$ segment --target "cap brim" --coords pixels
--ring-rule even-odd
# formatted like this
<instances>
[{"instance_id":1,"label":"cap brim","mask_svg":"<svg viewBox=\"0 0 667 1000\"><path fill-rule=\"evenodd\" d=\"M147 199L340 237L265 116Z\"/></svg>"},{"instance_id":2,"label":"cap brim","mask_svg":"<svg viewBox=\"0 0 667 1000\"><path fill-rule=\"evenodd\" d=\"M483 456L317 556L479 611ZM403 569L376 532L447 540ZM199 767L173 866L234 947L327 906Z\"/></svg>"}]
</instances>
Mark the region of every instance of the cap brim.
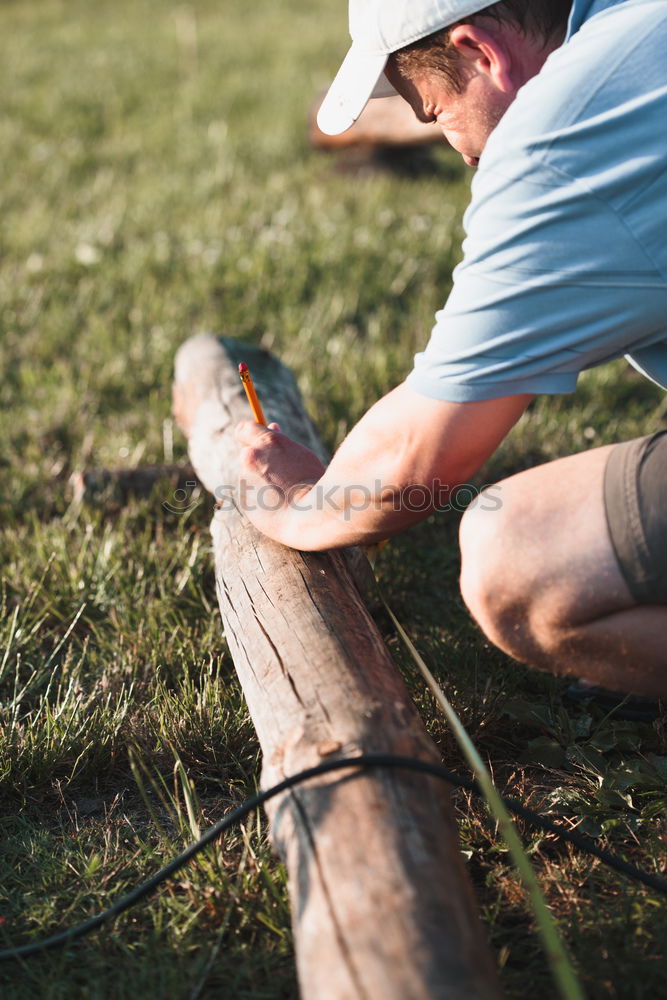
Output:
<instances>
[{"instance_id":1,"label":"cap brim","mask_svg":"<svg viewBox=\"0 0 667 1000\"><path fill-rule=\"evenodd\" d=\"M383 74L387 59L386 54L360 51L353 43L317 113L317 123L320 130L327 135L337 135L349 129L360 115L370 97L390 96L396 92Z\"/></svg>"}]
</instances>

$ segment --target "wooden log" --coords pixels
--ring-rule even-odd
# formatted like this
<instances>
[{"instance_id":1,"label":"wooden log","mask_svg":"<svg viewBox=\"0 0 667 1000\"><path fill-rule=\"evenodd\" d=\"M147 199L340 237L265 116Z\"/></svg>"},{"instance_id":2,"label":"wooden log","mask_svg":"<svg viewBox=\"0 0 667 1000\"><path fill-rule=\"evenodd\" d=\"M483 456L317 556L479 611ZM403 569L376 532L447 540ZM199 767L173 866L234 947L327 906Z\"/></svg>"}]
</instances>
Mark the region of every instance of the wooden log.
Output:
<instances>
[{"instance_id":1,"label":"wooden log","mask_svg":"<svg viewBox=\"0 0 667 1000\"><path fill-rule=\"evenodd\" d=\"M164 464L164 465L125 467L103 467L75 471L69 479L74 503L103 502L112 507L123 507L131 498L144 498L150 496L158 483L165 486L165 504L176 513L183 509L197 497L200 486L193 468L189 465Z\"/></svg>"},{"instance_id":2,"label":"wooden log","mask_svg":"<svg viewBox=\"0 0 667 1000\"><path fill-rule=\"evenodd\" d=\"M436 124L424 124L418 120L408 102L398 96L375 98L369 102L353 125L343 133L332 136L322 133L317 124L317 113L324 97L322 92L309 110L308 123L309 141L314 148L326 150L338 150L352 147L403 148L446 143L441 127Z\"/></svg>"},{"instance_id":3,"label":"wooden log","mask_svg":"<svg viewBox=\"0 0 667 1000\"><path fill-rule=\"evenodd\" d=\"M286 433L322 454L322 445L303 410L292 374L268 354L230 340L201 335L186 342L177 353L173 412L189 439L190 459L201 481L221 502L212 524L219 603L226 637L263 752L263 787L333 755L352 757L363 752L389 752L440 761L388 651L356 588L344 552L303 553L283 547L260 535L235 506L238 454L232 427L250 414L236 372L238 360L248 361L268 420L277 420ZM436 779L403 770L351 769L314 779L272 801L269 808L272 842L287 866L298 976L304 1000L489 1000L499 995L493 962L487 948L460 853L446 785Z\"/></svg>"}]
</instances>

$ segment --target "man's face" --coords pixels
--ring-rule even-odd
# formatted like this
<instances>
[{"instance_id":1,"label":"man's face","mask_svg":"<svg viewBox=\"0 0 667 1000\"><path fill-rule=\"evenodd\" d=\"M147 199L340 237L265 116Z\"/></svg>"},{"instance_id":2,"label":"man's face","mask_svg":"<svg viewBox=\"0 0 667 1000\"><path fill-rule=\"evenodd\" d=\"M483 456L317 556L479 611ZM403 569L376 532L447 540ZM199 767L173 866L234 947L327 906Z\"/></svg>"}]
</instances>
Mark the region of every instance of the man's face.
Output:
<instances>
[{"instance_id":1,"label":"man's face","mask_svg":"<svg viewBox=\"0 0 667 1000\"><path fill-rule=\"evenodd\" d=\"M464 90L457 94L446 79L430 74L410 81L399 74L395 68L388 66L385 73L397 91L412 107L418 119L424 123L437 122L450 145L459 152L468 165L476 166L489 136L513 100L516 92L508 93L497 89L484 76L474 76L467 81Z\"/></svg>"},{"instance_id":2,"label":"man's face","mask_svg":"<svg viewBox=\"0 0 667 1000\"><path fill-rule=\"evenodd\" d=\"M539 72L548 56L562 41L555 38L547 44L511 26L489 23L485 25L460 24L451 29L449 44L457 55L463 90L459 94L443 74L426 70L410 79L403 75L391 56L385 69L386 75L399 94L411 105L418 119L424 123L437 122L452 147L460 152L467 164L476 166L489 137L522 86Z\"/></svg>"}]
</instances>

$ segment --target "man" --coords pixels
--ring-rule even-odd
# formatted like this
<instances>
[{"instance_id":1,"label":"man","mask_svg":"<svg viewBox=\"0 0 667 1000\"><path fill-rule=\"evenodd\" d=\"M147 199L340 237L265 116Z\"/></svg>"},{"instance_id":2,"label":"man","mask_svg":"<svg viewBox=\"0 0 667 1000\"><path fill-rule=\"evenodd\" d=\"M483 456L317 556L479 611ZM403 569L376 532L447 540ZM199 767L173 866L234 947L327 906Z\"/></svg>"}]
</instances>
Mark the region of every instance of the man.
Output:
<instances>
[{"instance_id":1,"label":"man","mask_svg":"<svg viewBox=\"0 0 667 1000\"><path fill-rule=\"evenodd\" d=\"M424 122L437 121L451 144L477 171L466 221L467 237L451 295L437 319L430 341L406 381L374 405L344 441L328 467L278 431L246 423L239 427L246 498L263 491L264 504L247 503L250 518L263 532L291 547L310 549L372 543L417 522L446 499L446 488L466 482L480 468L538 393L573 392L580 370L624 355L647 376L667 388L667 5L661 0L505 0L490 7L474 0L351 0L350 21L353 44L320 110L319 127L336 133L350 126L374 91L386 93L389 82ZM656 695L667 691L667 435L595 449L528 470L500 483L501 508L487 511L480 502L466 512L461 522L462 594L487 637L516 659L560 673L575 673L609 689ZM405 502L418 485L428 502Z\"/></svg>"}]
</instances>

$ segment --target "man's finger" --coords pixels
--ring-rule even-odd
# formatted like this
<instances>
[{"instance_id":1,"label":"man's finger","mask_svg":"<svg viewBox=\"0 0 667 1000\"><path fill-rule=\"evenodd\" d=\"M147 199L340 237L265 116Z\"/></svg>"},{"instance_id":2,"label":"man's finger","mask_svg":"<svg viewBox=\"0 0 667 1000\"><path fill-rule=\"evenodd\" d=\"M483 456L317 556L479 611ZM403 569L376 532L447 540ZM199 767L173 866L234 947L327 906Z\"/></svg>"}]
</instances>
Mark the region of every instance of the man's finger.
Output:
<instances>
[{"instance_id":1,"label":"man's finger","mask_svg":"<svg viewBox=\"0 0 667 1000\"><path fill-rule=\"evenodd\" d=\"M248 446L255 445L260 441L262 437L271 432L272 429L250 420L245 420L236 425L235 432L236 440L240 443Z\"/></svg>"}]
</instances>

